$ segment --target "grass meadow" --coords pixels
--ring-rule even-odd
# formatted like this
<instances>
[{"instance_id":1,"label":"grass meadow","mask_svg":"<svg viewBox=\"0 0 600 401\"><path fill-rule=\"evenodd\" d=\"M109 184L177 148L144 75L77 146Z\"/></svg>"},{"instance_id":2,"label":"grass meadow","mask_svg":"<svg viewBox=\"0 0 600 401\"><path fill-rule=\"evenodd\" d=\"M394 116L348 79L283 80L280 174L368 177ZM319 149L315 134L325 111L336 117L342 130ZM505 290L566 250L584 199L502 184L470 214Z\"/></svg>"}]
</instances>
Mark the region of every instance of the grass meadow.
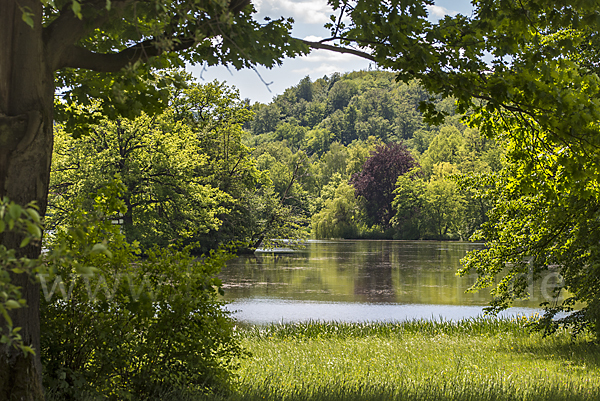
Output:
<instances>
[{"instance_id":1,"label":"grass meadow","mask_svg":"<svg viewBox=\"0 0 600 401\"><path fill-rule=\"evenodd\" d=\"M600 347L588 338L573 339L569 333L564 332L545 338L539 333L530 333L525 327L526 319L474 319L457 322L418 321L398 323L333 323L315 322L261 326L241 326L236 329L250 355L240 363L239 374L234 391L226 396L209 396L209 400L475 400L600 400Z\"/></svg>"}]
</instances>

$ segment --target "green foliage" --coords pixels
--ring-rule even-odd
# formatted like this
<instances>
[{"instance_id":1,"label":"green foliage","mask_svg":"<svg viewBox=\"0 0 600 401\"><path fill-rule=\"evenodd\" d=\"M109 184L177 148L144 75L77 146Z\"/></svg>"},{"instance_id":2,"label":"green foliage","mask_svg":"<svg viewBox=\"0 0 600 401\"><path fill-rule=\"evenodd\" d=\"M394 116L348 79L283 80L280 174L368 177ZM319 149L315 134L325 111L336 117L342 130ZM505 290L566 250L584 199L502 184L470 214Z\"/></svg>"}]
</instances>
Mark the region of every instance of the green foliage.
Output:
<instances>
[{"instance_id":1,"label":"green foliage","mask_svg":"<svg viewBox=\"0 0 600 401\"><path fill-rule=\"evenodd\" d=\"M322 191L323 205L320 211L312 216L312 226L314 235L318 238L355 238L358 233L358 203L354 194L354 188L346 182L342 181L340 173L336 173L328 185L325 186Z\"/></svg>"},{"instance_id":2,"label":"green foliage","mask_svg":"<svg viewBox=\"0 0 600 401\"><path fill-rule=\"evenodd\" d=\"M253 133L257 135L263 134L275 131L280 117L280 113L278 107L275 105L265 105L257 104L254 108L256 115L251 125Z\"/></svg>"},{"instance_id":3,"label":"green foliage","mask_svg":"<svg viewBox=\"0 0 600 401\"><path fill-rule=\"evenodd\" d=\"M302 147L307 130L306 127L299 126L297 121L292 118L289 123L284 123L278 126L275 132L275 140L285 140L290 144L290 148L298 150Z\"/></svg>"},{"instance_id":4,"label":"green foliage","mask_svg":"<svg viewBox=\"0 0 600 401\"><path fill-rule=\"evenodd\" d=\"M392 205L396 212L391 224L398 230L398 237L404 239L418 238L429 239L464 239L462 230L465 213L465 198L459 189L458 183L447 176L452 173L452 165L437 164L436 175L428 180L421 178L422 172L416 169L405 175L399 177L396 184L395 197Z\"/></svg>"},{"instance_id":5,"label":"green foliage","mask_svg":"<svg viewBox=\"0 0 600 401\"><path fill-rule=\"evenodd\" d=\"M308 152L312 154L316 154L320 156L328 151L332 141L333 135L328 129L324 128L315 128L307 132L306 136L307 140L307 148Z\"/></svg>"},{"instance_id":6,"label":"green foliage","mask_svg":"<svg viewBox=\"0 0 600 401\"><path fill-rule=\"evenodd\" d=\"M399 239L409 239L422 238L424 229L422 215L426 200L425 195L427 184L419 175L420 168L416 168L398 177L396 184L395 195L392 206L396 212L391 221L392 226L397 230Z\"/></svg>"},{"instance_id":7,"label":"green foliage","mask_svg":"<svg viewBox=\"0 0 600 401\"><path fill-rule=\"evenodd\" d=\"M101 115L110 118L135 118L143 111L148 114L156 114L168 106L169 89L173 81L156 74L156 70L182 67L187 63L224 64L239 69L261 64L270 67L280 63L283 57L290 57L307 52L308 48L301 42L290 37L291 21L284 18L259 22L251 17L255 10L251 4L241 1L226 2L212 0L200 2L191 1L138 4L134 6L115 3L111 8L102 2L92 4L75 2L80 8L65 7L65 1L44 2L43 13L35 23L48 27L58 20L73 24L70 20L74 11L77 19L82 21L81 28L73 26L73 43L67 42L67 46L76 45L87 58L90 51L98 55L91 64L87 59L86 68L61 68L56 75L56 86L60 95L55 105L57 119L65 124L66 129L77 136L89 132L91 126L100 121L93 111L100 111ZM131 56L121 60L113 55L120 52ZM178 86L186 85L181 79L176 79ZM23 17L30 21L30 15L24 12ZM95 29L82 29L92 25ZM66 67L71 67L71 63L64 63ZM139 49L144 49L142 57ZM118 65L107 66L111 62Z\"/></svg>"},{"instance_id":8,"label":"green foliage","mask_svg":"<svg viewBox=\"0 0 600 401\"><path fill-rule=\"evenodd\" d=\"M425 207L426 223L428 227L428 231L433 234L433 237L442 239L448 237L450 233L458 233L460 225L460 220L464 212L464 200L460 193L456 182L442 178L436 179L432 179L428 184L425 191Z\"/></svg>"},{"instance_id":9,"label":"green foliage","mask_svg":"<svg viewBox=\"0 0 600 401\"><path fill-rule=\"evenodd\" d=\"M52 214L48 221L52 228L62 224L66 215L76 207L83 207L89 211L93 207L87 194L94 193L117 175L122 179L126 189L121 196L127 210L121 215L115 215L114 220L122 220L124 231L130 241L139 240L145 248L155 244L165 245L173 238L190 239L197 235L219 227L220 223L217 215L225 210L221 205L227 194L205 182L199 173L202 167L209 164L209 160L200 147L193 131L187 126L177 121L173 113L165 113L160 116L142 116L133 121L128 120L104 121L87 136L78 140L58 127L56 134L49 203Z\"/></svg>"},{"instance_id":10,"label":"green foliage","mask_svg":"<svg viewBox=\"0 0 600 401\"><path fill-rule=\"evenodd\" d=\"M428 148L424 153L421 162L425 173L428 177L432 175L434 166L443 163L450 163L454 165L457 165L459 161L459 153L463 140L462 136L456 128L452 127L444 127L436 137L434 137Z\"/></svg>"},{"instance_id":11,"label":"green foliage","mask_svg":"<svg viewBox=\"0 0 600 401\"><path fill-rule=\"evenodd\" d=\"M254 244L261 238L285 234L294 237L295 224L286 224L275 215L290 216L292 211L279 210L279 201L274 201L275 193L268 188L275 184L275 189L282 197L291 178L280 169L288 167L275 163L271 172L272 181L265 170L265 160L256 161L250 154L251 150L242 143L243 126L253 115L236 91L214 81L206 85L191 84L185 89L174 88L171 97L171 106L160 114L150 116L145 114L133 120L104 120L87 136L76 140L59 126L56 130L49 202L52 212L47 221L52 228L60 225L68 213L77 206L92 211L92 200L88 197L118 175L127 189L120 195L127 210L113 219L121 223L129 242L138 241L144 251L156 245L164 246L179 240L189 243L199 242L203 250L212 249L231 240ZM288 194L296 193L297 182Z\"/></svg>"},{"instance_id":12,"label":"green foliage","mask_svg":"<svg viewBox=\"0 0 600 401\"><path fill-rule=\"evenodd\" d=\"M543 193L524 195L514 185L518 182L507 172L497 177L490 177L471 184L480 189L479 195L493 204L489 219L475 235L473 239L486 240L489 248L467 255L461 275L475 272L480 276L473 289L493 286L492 292L494 297L489 309L493 312L504 309L514 300L529 297L529 283L534 279L546 280L550 287L546 297L547 314L543 323L538 326L551 334L562 324L576 328L576 334L589 325L599 337L599 298L600 290L597 263L599 256L597 251L598 235L597 225L599 208L596 200L592 198L581 200L577 193L565 193L560 198ZM576 313L563 319L554 319L557 312L569 312L579 309ZM562 304L557 300L562 291L568 298Z\"/></svg>"},{"instance_id":13,"label":"green foliage","mask_svg":"<svg viewBox=\"0 0 600 401\"><path fill-rule=\"evenodd\" d=\"M416 81L405 84L395 82L391 73L359 71L341 75L326 76L313 82L306 77L296 86L287 89L283 95L277 96L270 105L255 104L256 117L248 127L256 140L266 134L275 132L281 124L286 133L289 129L286 124L296 125L309 129L305 133L306 142L294 141L293 148L298 146L310 155L315 153L321 155L327 152L332 142L338 142L346 146L358 139L366 141L370 135L385 141L411 140L418 130L429 133L434 136L439 132L439 128L425 125L419 108L419 102L430 97ZM302 91L313 95L303 97L298 94ZM278 140L283 139L283 135L278 134ZM459 124L455 120L451 124Z\"/></svg>"},{"instance_id":14,"label":"green foliage","mask_svg":"<svg viewBox=\"0 0 600 401\"><path fill-rule=\"evenodd\" d=\"M506 169L495 178L473 178L471 191L481 191L470 199L480 198L491 205L490 220L474 238L485 241L489 247L466 259L464 272L477 272L481 277L475 287L495 286L495 298L491 310L505 309L516 298L527 296L526 275L559 274L565 282L560 286L575 297L562 308L569 312L577 301L583 303L583 308L560 323L600 327L598 309L599 292L595 267L598 263L595 216L598 202L600 124L598 58L598 33L600 26L596 2L578 1L574 2L530 1L519 2L491 1L475 2L472 15L445 16L437 24L427 21L426 2L412 1L397 3L349 2L331 1L334 8L347 15L351 22L343 26L330 26L345 45L356 44L371 55L380 66L399 72L396 79L406 82L416 79L431 93L455 100L458 113L469 112L469 124L479 129L484 136L499 139L506 150ZM420 107L429 122L441 122L448 113L435 99L427 100ZM551 319L561 307L549 306L546 327L552 330L558 324ZM487 163L497 172L497 163Z\"/></svg>"},{"instance_id":15,"label":"green foliage","mask_svg":"<svg viewBox=\"0 0 600 401\"><path fill-rule=\"evenodd\" d=\"M11 310L27 307L26 301L22 296L20 287L12 283L11 275L25 274L29 276L31 280L35 280L35 275L45 270L44 266L37 260L24 257L18 257L14 249L8 249L0 243L0 314L5 325L1 329L0 343L20 349L25 353L36 353L33 349L24 342L19 332L22 328L13 326L13 322L9 314ZM0 202L0 235L12 231L22 234L21 248L25 247L32 242L40 241L42 234L41 220L36 207L33 203L23 207L4 197Z\"/></svg>"},{"instance_id":16,"label":"green foliage","mask_svg":"<svg viewBox=\"0 0 600 401\"><path fill-rule=\"evenodd\" d=\"M295 206L312 215L313 234L317 236L340 236L413 239L422 238L467 238L484 220L488 205L473 197L470 188L459 186L453 181L448 181L450 174L468 176L499 170L502 166L502 149L492 140L480 134L479 130L465 127L454 113L453 99L434 99L436 108L450 115L444 124L438 127L425 124L418 103L432 98L417 81L397 83L392 73L376 71L360 71L341 75L326 76L313 82L306 77L296 86L289 88L268 105L254 104L257 115L252 123L246 125L250 135L244 139L247 145L256 147L254 154L258 161L258 168L269 173L279 194L284 194L292 175L294 154L309 155L310 167L291 188ZM331 197L327 211L322 211L331 189L340 185L339 179L346 182L355 174L361 173L365 162L377 146L400 141L406 144L412 156L423 165L422 177L428 189L421 196L430 200L427 208L409 213L411 221L396 222L395 228L387 227L369 217L366 204L359 202L357 211L352 208L353 227L335 228L335 224L347 220L334 218L335 203ZM301 91L312 93L310 100L299 95ZM372 211L379 211L382 207L374 206Z\"/></svg>"},{"instance_id":17,"label":"green foliage","mask_svg":"<svg viewBox=\"0 0 600 401\"><path fill-rule=\"evenodd\" d=\"M67 217L67 222L48 240L48 246L70 255L59 263L48 263L52 273L41 276L42 292L42 356L45 386L59 399L79 399L99 396L109 399L136 399L148 397L175 389L185 389L192 392L218 392L227 390L238 358L244 354L233 336L232 321L219 296L221 282L215 277L230 254L222 250L215 251L200 259L190 256L191 246L179 250L174 247L150 250L146 259L140 259L137 243L127 243L118 226L111 223L113 215L124 212L124 204L117 195L126 189L119 181L99 191L95 198L93 212L77 207ZM104 252L91 254L85 250L97 243L103 243ZM79 265L93 266L93 270L81 275Z\"/></svg>"},{"instance_id":18,"label":"green foliage","mask_svg":"<svg viewBox=\"0 0 600 401\"><path fill-rule=\"evenodd\" d=\"M312 83L309 76L307 76L301 80L298 85L297 90L297 95L298 99L302 99L310 103L313 99L313 92L314 94Z\"/></svg>"}]
</instances>

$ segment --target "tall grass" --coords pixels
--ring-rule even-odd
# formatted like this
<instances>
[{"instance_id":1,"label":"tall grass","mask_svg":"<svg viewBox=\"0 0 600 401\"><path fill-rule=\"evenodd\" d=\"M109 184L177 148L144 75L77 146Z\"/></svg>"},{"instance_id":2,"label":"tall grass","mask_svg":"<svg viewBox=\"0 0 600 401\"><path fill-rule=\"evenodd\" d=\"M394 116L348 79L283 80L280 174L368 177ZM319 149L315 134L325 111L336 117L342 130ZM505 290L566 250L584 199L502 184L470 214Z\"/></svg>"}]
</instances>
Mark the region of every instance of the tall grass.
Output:
<instances>
[{"instance_id":1,"label":"tall grass","mask_svg":"<svg viewBox=\"0 0 600 401\"><path fill-rule=\"evenodd\" d=\"M335 338L339 339L352 337L395 336L414 334L433 336L438 335L477 335L481 334L492 335L501 334L530 335L526 325L531 319L527 317L521 317L509 319L497 319L480 317L456 321L444 320L413 320L394 323L370 322L355 323L314 321L294 323L262 325L247 325L241 324L236 327L238 334L246 339L260 340L278 338L293 338L297 339L320 338Z\"/></svg>"},{"instance_id":2,"label":"tall grass","mask_svg":"<svg viewBox=\"0 0 600 401\"><path fill-rule=\"evenodd\" d=\"M524 326L525 319L481 319L458 321L414 321L399 323L351 323L315 322L261 326L240 326L237 333L252 356L242 362L235 392L225 397L211 397L215 400L364 400L600 400L600 348L585 338L574 340L566 331L545 339L538 333L531 334Z\"/></svg>"}]
</instances>

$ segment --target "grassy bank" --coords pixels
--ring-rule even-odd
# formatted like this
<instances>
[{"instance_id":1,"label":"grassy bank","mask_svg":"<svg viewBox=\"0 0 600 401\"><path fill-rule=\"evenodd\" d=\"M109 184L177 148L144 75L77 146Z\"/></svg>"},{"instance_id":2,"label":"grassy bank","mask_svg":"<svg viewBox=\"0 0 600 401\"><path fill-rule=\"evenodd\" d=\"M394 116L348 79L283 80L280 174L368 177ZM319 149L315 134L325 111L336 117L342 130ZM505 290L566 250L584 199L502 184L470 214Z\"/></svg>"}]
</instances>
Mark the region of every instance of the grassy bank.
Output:
<instances>
[{"instance_id":1,"label":"grassy bank","mask_svg":"<svg viewBox=\"0 0 600 401\"><path fill-rule=\"evenodd\" d=\"M459 322L409 322L397 324L364 324L320 323L241 327L239 331L243 344L253 355L241 363L236 391L225 399L232 400L484 400L600 400L600 348L586 339L573 340L566 332L545 339L539 334L530 334L520 321L479 319Z\"/></svg>"}]
</instances>

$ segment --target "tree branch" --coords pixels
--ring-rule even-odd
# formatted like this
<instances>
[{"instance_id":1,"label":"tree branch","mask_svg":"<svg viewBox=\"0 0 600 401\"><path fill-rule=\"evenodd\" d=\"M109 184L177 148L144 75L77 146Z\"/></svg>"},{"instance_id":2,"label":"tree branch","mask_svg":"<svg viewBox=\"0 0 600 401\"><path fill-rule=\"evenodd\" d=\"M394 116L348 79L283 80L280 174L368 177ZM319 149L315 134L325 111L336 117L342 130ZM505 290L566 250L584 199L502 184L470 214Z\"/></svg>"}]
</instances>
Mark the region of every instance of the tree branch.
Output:
<instances>
[{"instance_id":1,"label":"tree branch","mask_svg":"<svg viewBox=\"0 0 600 401\"><path fill-rule=\"evenodd\" d=\"M86 49L73 45L64 52L62 60L58 68L81 68L99 72L117 72L128 65L140 60L145 61L164 52L164 50L156 48L154 39L150 39L128 48L118 53L110 53L106 54L96 53ZM190 48L195 44L195 40L190 38L180 38L180 41L169 51L181 51Z\"/></svg>"},{"instance_id":2,"label":"tree branch","mask_svg":"<svg viewBox=\"0 0 600 401\"><path fill-rule=\"evenodd\" d=\"M120 18L120 14L123 9L135 0L112 0L111 14L107 9L105 0L95 1L85 1L84 8L96 14L94 18L88 16L80 20L71 9L71 3L69 2L61 9L60 14L53 22L43 29L47 55L48 55L50 67L54 71L61 68L63 53L71 47L86 35L95 29L103 25L109 18L112 14L112 18Z\"/></svg>"},{"instance_id":3,"label":"tree branch","mask_svg":"<svg viewBox=\"0 0 600 401\"><path fill-rule=\"evenodd\" d=\"M350 48L334 46L319 42L314 42L301 39L296 39L301 41L313 49L323 49L340 53L351 54L373 61L376 61L374 57L370 54L365 52Z\"/></svg>"},{"instance_id":4,"label":"tree branch","mask_svg":"<svg viewBox=\"0 0 600 401\"><path fill-rule=\"evenodd\" d=\"M70 9L70 2L62 9L59 16L49 25L44 30L46 50L53 71L66 67L87 69L100 72L116 72L129 64L139 60L146 61L151 57L166 51L179 51L187 49L196 44L194 39L183 35L170 37L176 41L172 49L158 50L155 45L155 38L141 42L118 53L99 54L74 45L82 38L94 30L101 27L110 19L119 18L127 6L135 2L137 0L112 0L112 6L110 11L106 10L106 0L91 0L83 2L84 7L89 14L96 14L92 17L87 16L80 20ZM230 0L227 6L230 12L237 14L250 4L250 0ZM165 35L169 36L172 31L168 31Z\"/></svg>"}]
</instances>

